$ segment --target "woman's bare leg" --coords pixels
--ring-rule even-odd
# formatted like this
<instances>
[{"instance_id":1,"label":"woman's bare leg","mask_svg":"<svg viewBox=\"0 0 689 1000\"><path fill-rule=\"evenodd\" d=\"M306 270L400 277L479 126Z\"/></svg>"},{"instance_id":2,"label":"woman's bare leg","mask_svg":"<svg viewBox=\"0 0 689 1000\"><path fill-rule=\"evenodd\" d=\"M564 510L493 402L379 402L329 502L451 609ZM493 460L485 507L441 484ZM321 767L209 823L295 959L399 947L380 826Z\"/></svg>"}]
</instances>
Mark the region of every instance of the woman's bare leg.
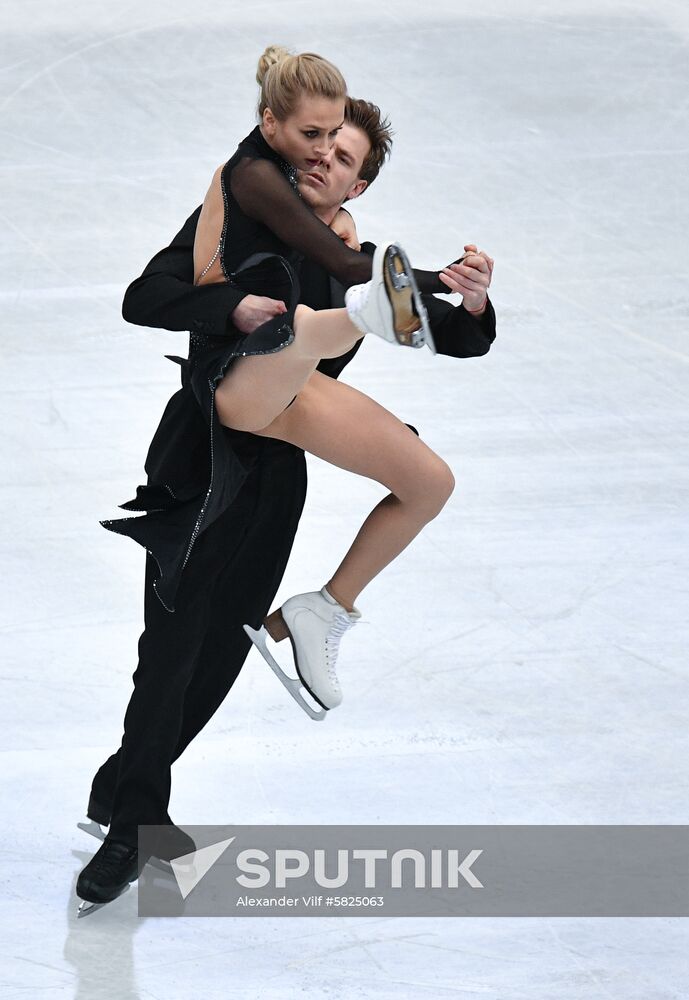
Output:
<instances>
[{"instance_id":1,"label":"woman's bare leg","mask_svg":"<svg viewBox=\"0 0 689 1000\"><path fill-rule=\"evenodd\" d=\"M217 387L215 395L215 406L222 424L239 430L257 432L264 428L280 414L304 385L321 359L338 357L352 347L364 335L349 319L346 309L315 310L300 304L295 311L294 340L287 347L270 354L237 358Z\"/></svg>"},{"instance_id":2,"label":"woman's bare leg","mask_svg":"<svg viewBox=\"0 0 689 1000\"><path fill-rule=\"evenodd\" d=\"M311 376L293 404L258 433L290 442L339 467L380 482L392 491L369 514L344 558L328 583L328 588L338 601L350 610L363 588L408 545L426 524L440 512L454 488L454 478L449 466L392 413L358 390L316 371Z\"/></svg>"}]
</instances>

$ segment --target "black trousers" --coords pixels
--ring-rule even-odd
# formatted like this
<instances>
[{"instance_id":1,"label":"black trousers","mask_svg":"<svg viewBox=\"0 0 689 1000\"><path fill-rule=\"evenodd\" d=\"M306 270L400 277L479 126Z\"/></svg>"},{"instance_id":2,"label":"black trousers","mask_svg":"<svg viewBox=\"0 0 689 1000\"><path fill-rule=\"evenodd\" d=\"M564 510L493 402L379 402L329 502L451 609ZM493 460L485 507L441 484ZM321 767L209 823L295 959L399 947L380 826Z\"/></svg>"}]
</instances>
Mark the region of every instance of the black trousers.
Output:
<instances>
[{"instance_id":1,"label":"black trousers","mask_svg":"<svg viewBox=\"0 0 689 1000\"><path fill-rule=\"evenodd\" d=\"M237 677L252 644L242 627L245 622L257 628L269 610L285 571L306 496L306 465L304 451L274 439L253 437L257 460L230 508L199 536L182 576L174 614L165 610L152 587L158 568L151 554L146 554L144 629L138 644L138 665L133 676L134 689L125 714L122 746L99 768L92 783L92 797L111 811L110 836L136 845L138 825L169 823L168 808L171 784L171 765L215 713Z\"/></svg>"}]
</instances>

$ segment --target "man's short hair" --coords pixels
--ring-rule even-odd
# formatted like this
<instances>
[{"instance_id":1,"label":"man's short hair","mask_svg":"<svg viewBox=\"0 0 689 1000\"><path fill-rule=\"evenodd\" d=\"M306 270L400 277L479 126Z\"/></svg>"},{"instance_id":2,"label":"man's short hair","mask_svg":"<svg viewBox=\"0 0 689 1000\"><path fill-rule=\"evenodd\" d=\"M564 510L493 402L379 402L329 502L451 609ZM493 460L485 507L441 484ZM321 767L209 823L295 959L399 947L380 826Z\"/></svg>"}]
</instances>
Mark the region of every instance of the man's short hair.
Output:
<instances>
[{"instance_id":1,"label":"man's short hair","mask_svg":"<svg viewBox=\"0 0 689 1000\"><path fill-rule=\"evenodd\" d=\"M358 174L360 178L367 181L370 186L378 175L380 169L391 151L393 133L388 119L383 119L379 107L372 103L361 99L355 99L347 96L345 103L345 121L363 131L368 137L371 148L363 163L362 167Z\"/></svg>"}]
</instances>

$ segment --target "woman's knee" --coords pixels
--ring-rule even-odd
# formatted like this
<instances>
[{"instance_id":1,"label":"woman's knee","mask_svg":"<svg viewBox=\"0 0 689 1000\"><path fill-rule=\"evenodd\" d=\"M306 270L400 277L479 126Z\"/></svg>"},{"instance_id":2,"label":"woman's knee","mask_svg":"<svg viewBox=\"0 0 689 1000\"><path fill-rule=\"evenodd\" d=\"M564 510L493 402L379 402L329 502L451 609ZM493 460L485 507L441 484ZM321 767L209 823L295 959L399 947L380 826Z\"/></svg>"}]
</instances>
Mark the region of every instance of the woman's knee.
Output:
<instances>
[{"instance_id":1,"label":"woman's knee","mask_svg":"<svg viewBox=\"0 0 689 1000\"><path fill-rule=\"evenodd\" d=\"M295 309L293 325L295 340L291 349L310 359L317 354L319 354L318 323L313 321L316 314L315 310L300 303Z\"/></svg>"},{"instance_id":2,"label":"woman's knee","mask_svg":"<svg viewBox=\"0 0 689 1000\"><path fill-rule=\"evenodd\" d=\"M456 485L453 473L449 465L442 458L437 457L430 479L432 484L432 494L437 505L437 513L440 512L452 494Z\"/></svg>"},{"instance_id":3,"label":"woman's knee","mask_svg":"<svg viewBox=\"0 0 689 1000\"><path fill-rule=\"evenodd\" d=\"M314 309L303 304L298 304L295 310L294 317L295 328L302 324L304 320L308 320L308 317L314 314Z\"/></svg>"},{"instance_id":4,"label":"woman's knee","mask_svg":"<svg viewBox=\"0 0 689 1000\"><path fill-rule=\"evenodd\" d=\"M414 477L414 495L413 500L417 506L423 509L428 520L432 519L438 515L445 505L452 494L456 485L453 473L448 464L439 456L434 454L432 459L425 463L421 470L416 471Z\"/></svg>"}]
</instances>

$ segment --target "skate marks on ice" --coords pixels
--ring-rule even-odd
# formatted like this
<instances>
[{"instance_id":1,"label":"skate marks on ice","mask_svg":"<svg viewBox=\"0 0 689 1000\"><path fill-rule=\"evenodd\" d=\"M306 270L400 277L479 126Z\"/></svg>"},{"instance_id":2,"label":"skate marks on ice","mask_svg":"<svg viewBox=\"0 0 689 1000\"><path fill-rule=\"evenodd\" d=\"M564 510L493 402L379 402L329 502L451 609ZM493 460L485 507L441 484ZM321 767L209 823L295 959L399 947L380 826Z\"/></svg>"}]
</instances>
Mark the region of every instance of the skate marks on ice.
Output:
<instances>
[{"instance_id":1,"label":"skate marks on ice","mask_svg":"<svg viewBox=\"0 0 689 1000\"><path fill-rule=\"evenodd\" d=\"M290 677L277 662L268 648L268 632L263 624L258 631L246 624L242 627L270 667L291 696L309 717L315 721L323 721L328 711L318 701L303 680L294 655L294 664L299 678ZM303 697L302 688L316 701L319 707L315 708Z\"/></svg>"}]
</instances>

